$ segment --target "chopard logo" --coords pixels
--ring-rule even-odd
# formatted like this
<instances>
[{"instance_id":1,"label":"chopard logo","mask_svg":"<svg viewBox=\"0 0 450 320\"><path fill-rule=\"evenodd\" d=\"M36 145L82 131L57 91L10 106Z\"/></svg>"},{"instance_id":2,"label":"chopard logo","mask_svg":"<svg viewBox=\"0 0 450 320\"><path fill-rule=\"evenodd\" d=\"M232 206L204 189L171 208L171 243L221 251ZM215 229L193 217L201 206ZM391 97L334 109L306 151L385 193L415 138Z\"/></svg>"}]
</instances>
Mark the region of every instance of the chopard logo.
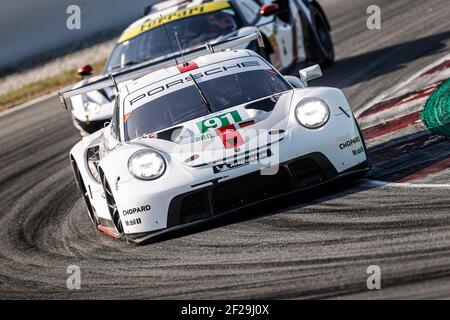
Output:
<instances>
[{"instance_id":1,"label":"chopard logo","mask_svg":"<svg viewBox=\"0 0 450 320\"><path fill-rule=\"evenodd\" d=\"M361 142L361 138L360 137L356 137L354 138L349 140L345 142L340 144L339 147L342 151L343 150L353 145Z\"/></svg>"},{"instance_id":2,"label":"chopard logo","mask_svg":"<svg viewBox=\"0 0 450 320\"><path fill-rule=\"evenodd\" d=\"M138 213L149 211L151 210L151 206L150 205L146 205L144 206L138 207L125 210L123 210L123 214L124 216L131 215Z\"/></svg>"}]
</instances>

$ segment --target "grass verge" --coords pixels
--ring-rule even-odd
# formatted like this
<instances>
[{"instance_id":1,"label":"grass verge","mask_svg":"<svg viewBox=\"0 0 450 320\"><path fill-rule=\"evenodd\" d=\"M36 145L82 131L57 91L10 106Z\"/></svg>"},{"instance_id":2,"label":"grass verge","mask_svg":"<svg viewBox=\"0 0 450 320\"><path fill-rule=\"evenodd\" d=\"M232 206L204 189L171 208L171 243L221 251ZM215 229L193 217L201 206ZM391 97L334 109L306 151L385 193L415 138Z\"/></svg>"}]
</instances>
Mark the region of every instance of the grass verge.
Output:
<instances>
[{"instance_id":1,"label":"grass verge","mask_svg":"<svg viewBox=\"0 0 450 320\"><path fill-rule=\"evenodd\" d=\"M33 99L39 97L77 82L81 80L80 79L75 69L70 69L53 76L30 83L0 96L0 112ZM103 71L104 64L106 63L106 59L92 64L94 71L94 75L99 74Z\"/></svg>"}]
</instances>

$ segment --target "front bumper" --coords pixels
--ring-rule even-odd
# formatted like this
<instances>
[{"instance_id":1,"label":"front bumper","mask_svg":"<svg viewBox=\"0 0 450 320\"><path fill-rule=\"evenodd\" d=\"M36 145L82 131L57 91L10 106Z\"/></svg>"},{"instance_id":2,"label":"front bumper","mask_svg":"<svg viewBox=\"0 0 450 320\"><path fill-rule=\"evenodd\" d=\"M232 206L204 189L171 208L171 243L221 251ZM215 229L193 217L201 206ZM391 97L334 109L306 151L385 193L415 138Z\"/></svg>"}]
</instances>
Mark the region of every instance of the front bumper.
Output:
<instances>
[{"instance_id":1,"label":"front bumper","mask_svg":"<svg viewBox=\"0 0 450 320\"><path fill-rule=\"evenodd\" d=\"M352 117L343 113L332 116L326 125L320 129L310 130L295 123L287 127L284 136L280 134L278 142L271 145L270 166L278 164L279 169L274 175L261 175L263 164L254 162L217 173L214 166L190 167L173 157L167 157L167 171L162 177L154 181L146 181L135 179L126 172L113 172L114 164L110 164L108 180L115 186L113 191L126 236L132 240L140 242L165 232L209 220L268 199L319 186L337 179L353 175L362 175L370 169L366 151L356 123ZM137 210L148 206L150 210Z\"/></svg>"},{"instance_id":2,"label":"front bumper","mask_svg":"<svg viewBox=\"0 0 450 320\"><path fill-rule=\"evenodd\" d=\"M334 167L328 159L321 153L313 153L280 164L278 173L274 175L261 175L259 171L213 185L179 195L170 202L166 229L145 233L127 234L127 238L137 244L141 244L163 234L214 220L223 216L262 202L329 184L337 180L349 178L361 178L370 170L371 166L369 159L340 173Z\"/></svg>"}]
</instances>

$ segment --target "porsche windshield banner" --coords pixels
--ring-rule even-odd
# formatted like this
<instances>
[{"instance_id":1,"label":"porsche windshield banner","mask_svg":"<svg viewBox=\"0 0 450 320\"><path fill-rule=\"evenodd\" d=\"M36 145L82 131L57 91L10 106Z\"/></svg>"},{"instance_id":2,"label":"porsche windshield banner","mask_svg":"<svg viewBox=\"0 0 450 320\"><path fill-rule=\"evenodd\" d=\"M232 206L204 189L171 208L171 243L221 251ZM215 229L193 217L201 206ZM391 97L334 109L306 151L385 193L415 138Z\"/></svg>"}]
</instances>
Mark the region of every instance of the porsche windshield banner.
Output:
<instances>
[{"instance_id":1,"label":"porsche windshield banner","mask_svg":"<svg viewBox=\"0 0 450 320\"><path fill-rule=\"evenodd\" d=\"M229 3L230 2L223 1L219 2L212 2L206 3L199 5L190 7L186 7L182 9L176 11L153 19L146 20L141 24L130 28L125 31L121 36L118 42L120 43L126 41L139 35L145 32L160 26L167 23L182 19L189 17L198 15L210 12L222 10L227 9L231 7Z\"/></svg>"}]
</instances>

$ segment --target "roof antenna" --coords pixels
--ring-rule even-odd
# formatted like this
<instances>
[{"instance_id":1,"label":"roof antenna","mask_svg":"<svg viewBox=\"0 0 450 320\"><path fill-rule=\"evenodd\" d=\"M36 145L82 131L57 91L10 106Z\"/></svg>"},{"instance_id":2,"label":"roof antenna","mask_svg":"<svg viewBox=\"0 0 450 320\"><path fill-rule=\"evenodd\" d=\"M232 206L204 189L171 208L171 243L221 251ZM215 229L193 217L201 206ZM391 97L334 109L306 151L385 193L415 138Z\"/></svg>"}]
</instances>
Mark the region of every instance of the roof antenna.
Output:
<instances>
[{"instance_id":1,"label":"roof antenna","mask_svg":"<svg viewBox=\"0 0 450 320\"><path fill-rule=\"evenodd\" d=\"M183 60L183 66L185 67L189 65L186 61L184 55L181 45L179 40L178 33L175 33L175 35L179 49Z\"/></svg>"},{"instance_id":2,"label":"roof antenna","mask_svg":"<svg viewBox=\"0 0 450 320\"><path fill-rule=\"evenodd\" d=\"M178 64L178 62L176 57L176 53L173 46L170 38L169 35L167 28L167 26L164 22L163 24L163 27L165 31L166 36L168 40L170 47L174 56L174 59L176 63L177 66ZM162 17L164 16L160 15L161 20L164 18Z\"/></svg>"}]
</instances>

